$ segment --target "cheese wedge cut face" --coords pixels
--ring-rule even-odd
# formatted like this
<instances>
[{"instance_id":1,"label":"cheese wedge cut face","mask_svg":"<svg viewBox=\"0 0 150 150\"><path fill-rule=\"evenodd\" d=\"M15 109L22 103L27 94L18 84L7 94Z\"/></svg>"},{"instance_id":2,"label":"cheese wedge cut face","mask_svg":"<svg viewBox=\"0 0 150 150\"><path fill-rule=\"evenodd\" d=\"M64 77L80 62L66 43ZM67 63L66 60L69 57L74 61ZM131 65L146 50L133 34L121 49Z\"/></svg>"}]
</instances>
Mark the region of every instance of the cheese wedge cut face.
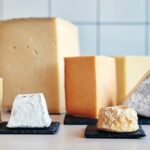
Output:
<instances>
[{"instance_id":1,"label":"cheese wedge cut face","mask_svg":"<svg viewBox=\"0 0 150 150\"><path fill-rule=\"evenodd\" d=\"M129 106L127 107L131 107L135 109L139 115L147 117L150 117L150 71L148 71L141 80L130 93L128 96L128 97L124 103L124 105Z\"/></svg>"},{"instance_id":2,"label":"cheese wedge cut face","mask_svg":"<svg viewBox=\"0 0 150 150\"><path fill-rule=\"evenodd\" d=\"M117 98L118 100L118 104L122 104L125 100L127 96L137 84L148 70L150 69L150 57L142 56L129 56L125 57L116 57L117 75L117 80L118 94Z\"/></svg>"},{"instance_id":3,"label":"cheese wedge cut face","mask_svg":"<svg viewBox=\"0 0 150 150\"><path fill-rule=\"evenodd\" d=\"M95 56L88 56L86 57L81 57L65 58L65 83L66 105L66 109L68 114L70 114L80 116L93 118L97 118L99 109L101 107L111 106L116 104L116 74L115 59L111 57L99 56L95 57Z\"/></svg>"},{"instance_id":4,"label":"cheese wedge cut face","mask_svg":"<svg viewBox=\"0 0 150 150\"><path fill-rule=\"evenodd\" d=\"M7 127L12 128L40 128L49 127L52 121L52 120L49 116L45 99L43 94L42 93L39 93L35 94L23 94L16 96L14 102L10 119L7 125Z\"/></svg>"},{"instance_id":5,"label":"cheese wedge cut face","mask_svg":"<svg viewBox=\"0 0 150 150\"><path fill-rule=\"evenodd\" d=\"M23 93L44 93L45 97L47 101L48 109L50 113L60 113L65 111L65 107L64 100L65 102L64 89L64 56L79 56L79 49L78 30L76 26L67 21L61 19L55 18L42 18L40 19L20 19L4 21L0 21L0 77L3 77L4 81L4 108L11 109L13 100L16 95Z\"/></svg>"}]
</instances>

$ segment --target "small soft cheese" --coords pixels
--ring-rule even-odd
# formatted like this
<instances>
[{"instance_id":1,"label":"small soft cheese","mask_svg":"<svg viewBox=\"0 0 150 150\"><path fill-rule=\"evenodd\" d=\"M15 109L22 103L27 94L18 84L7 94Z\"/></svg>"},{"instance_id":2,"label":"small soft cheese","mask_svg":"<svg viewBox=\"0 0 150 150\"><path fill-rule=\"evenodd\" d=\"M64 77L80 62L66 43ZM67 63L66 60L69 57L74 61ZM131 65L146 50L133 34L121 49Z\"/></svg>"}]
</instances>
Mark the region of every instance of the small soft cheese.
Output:
<instances>
[{"instance_id":1,"label":"small soft cheese","mask_svg":"<svg viewBox=\"0 0 150 150\"><path fill-rule=\"evenodd\" d=\"M46 102L43 94L42 93L38 93L36 94L23 94L16 96L15 100L14 101L11 116L9 121L7 125L7 127L12 128L22 127L29 128L34 128L38 127L39 128L49 127L52 121L48 113Z\"/></svg>"},{"instance_id":2,"label":"small soft cheese","mask_svg":"<svg viewBox=\"0 0 150 150\"><path fill-rule=\"evenodd\" d=\"M136 88L132 91L128 97L128 98L124 103L124 105L131 107L135 109L139 115L147 117L150 117L150 71L148 75L148 76L141 81Z\"/></svg>"},{"instance_id":3,"label":"small soft cheese","mask_svg":"<svg viewBox=\"0 0 150 150\"><path fill-rule=\"evenodd\" d=\"M98 129L101 130L109 131L114 132L131 132L135 131L139 129L138 123L138 119L136 111L132 108L131 108L124 106L112 106L114 107L109 107L101 108L99 111L99 116L97 126Z\"/></svg>"}]
</instances>

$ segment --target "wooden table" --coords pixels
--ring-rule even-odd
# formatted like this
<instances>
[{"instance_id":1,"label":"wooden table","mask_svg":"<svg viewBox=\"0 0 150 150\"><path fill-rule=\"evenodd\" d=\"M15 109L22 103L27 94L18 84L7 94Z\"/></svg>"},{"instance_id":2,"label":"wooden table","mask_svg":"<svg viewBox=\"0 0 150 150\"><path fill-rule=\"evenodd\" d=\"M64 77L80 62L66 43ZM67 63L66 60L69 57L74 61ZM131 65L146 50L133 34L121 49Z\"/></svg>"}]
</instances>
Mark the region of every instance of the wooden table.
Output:
<instances>
[{"instance_id":1,"label":"wooden table","mask_svg":"<svg viewBox=\"0 0 150 150\"><path fill-rule=\"evenodd\" d=\"M145 131L147 135L145 138L139 139L88 139L84 138L84 131L86 126L82 125L83 126L76 125L72 126L68 125L63 125L63 121L64 115L55 115L51 116L53 119L53 121L57 121L61 122L61 125L58 133L54 135L0 135L0 150L150 150L150 126L142 126ZM7 121L9 118L10 114L8 113L4 113L3 116L3 121Z\"/></svg>"}]
</instances>

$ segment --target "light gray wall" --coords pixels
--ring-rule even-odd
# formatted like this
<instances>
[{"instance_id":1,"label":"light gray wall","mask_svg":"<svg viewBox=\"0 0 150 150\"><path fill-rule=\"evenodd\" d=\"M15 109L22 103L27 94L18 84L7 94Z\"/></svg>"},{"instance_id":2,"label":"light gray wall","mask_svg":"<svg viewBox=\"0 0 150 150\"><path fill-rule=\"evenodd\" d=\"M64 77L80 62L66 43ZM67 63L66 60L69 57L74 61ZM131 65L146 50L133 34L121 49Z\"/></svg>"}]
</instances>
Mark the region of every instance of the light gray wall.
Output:
<instances>
[{"instance_id":1,"label":"light gray wall","mask_svg":"<svg viewBox=\"0 0 150 150\"><path fill-rule=\"evenodd\" d=\"M84 55L120 55L149 55L150 51L150 37L149 39L150 31L150 4L149 0L0 0L0 19L6 19L24 17L42 17L55 16L63 18L73 22L79 27L81 48L81 54Z\"/></svg>"}]
</instances>

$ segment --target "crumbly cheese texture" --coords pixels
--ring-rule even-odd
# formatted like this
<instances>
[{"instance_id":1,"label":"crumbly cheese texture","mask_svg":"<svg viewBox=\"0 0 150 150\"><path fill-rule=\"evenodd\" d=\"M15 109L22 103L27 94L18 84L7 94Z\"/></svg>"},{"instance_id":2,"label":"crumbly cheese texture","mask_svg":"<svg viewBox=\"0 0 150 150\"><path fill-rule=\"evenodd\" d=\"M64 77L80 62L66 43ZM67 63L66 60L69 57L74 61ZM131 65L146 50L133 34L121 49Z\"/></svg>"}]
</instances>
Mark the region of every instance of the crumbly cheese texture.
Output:
<instances>
[{"instance_id":1,"label":"crumbly cheese texture","mask_svg":"<svg viewBox=\"0 0 150 150\"><path fill-rule=\"evenodd\" d=\"M150 68L150 57L148 56L131 56L119 57L120 56L116 57L117 74L117 78L118 96L117 95L118 103L119 105L123 104L123 103L127 97L127 96L133 89L145 74Z\"/></svg>"},{"instance_id":2,"label":"crumbly cheese texture","mask_svg":"<svg viewBox=\"0 0 150 150\"><path fill-rule=\"evenodd\" d=\"M64 76L64 56L79 56L79 45L78 30L76 26L69 22L58 18L32 18L30 19L19 19L4 21L0 21L0 75L4 80L4 108L11 109L13 101L16 95L23 93L44 93L47 103L49 113L61 113L65 111Z\"/></svg>"},{"instance_id":3,"label":"crumbly cheese texture","mask_svg":"<svg viewBox=\"0 0 150 150\"><path fill-rule=\"evenodd\" d=\"M133 108L131 108L124 106L113 106L115 107L111 107L101 108L99 111L99 116L97 126L98 129L101 130L115 132L133 132L138 130L139 129L137 113L136 112Z\"/></svg>"},{"instance_id":4,"label":"crumbly cheese texture","mask_svg":"<svg viewBox=\"0 0 150 150\"><path fill-rule=\"evenodd\" d=\"M128 98L124 103L124 105L129 106L127 107L131 107L135 109L139 115L147 117L150 117L150 71L147 77L146 75L146 78L143 79L141 83L140 81L140 85L139 83L138 85L132 92Z\"/></svg>"},{"instance_id":5,"label":"crumbly cheese texture","mask_svg":"<svg viewBox=\"0 0 150 150\"><path fill-rule=\"evenodd\" d=\"M116 105L117 88L116 87L116 72L115 59L111 57L103 56L84 56L86 57L81 57L65 58L65 85L66 103L66 107L67 113L74 115L92 118L97 118L99 110L101 107L105 107L109 106Z\"/></svg>"},{"instance_id":6,"label":"crumbly cheese texture","mask_svg":"<svg viewBox=\"0 0 150 150\"><path fill-rule=\"evenodd\" d=\"M20 95L16 96L14 102L10 119L7 125L7 127L12 128L40 128L49 127L52 121L48 113L46 102L43 94L39 93L40 94L30 94Z\"/></svg>"}]
</instances>

